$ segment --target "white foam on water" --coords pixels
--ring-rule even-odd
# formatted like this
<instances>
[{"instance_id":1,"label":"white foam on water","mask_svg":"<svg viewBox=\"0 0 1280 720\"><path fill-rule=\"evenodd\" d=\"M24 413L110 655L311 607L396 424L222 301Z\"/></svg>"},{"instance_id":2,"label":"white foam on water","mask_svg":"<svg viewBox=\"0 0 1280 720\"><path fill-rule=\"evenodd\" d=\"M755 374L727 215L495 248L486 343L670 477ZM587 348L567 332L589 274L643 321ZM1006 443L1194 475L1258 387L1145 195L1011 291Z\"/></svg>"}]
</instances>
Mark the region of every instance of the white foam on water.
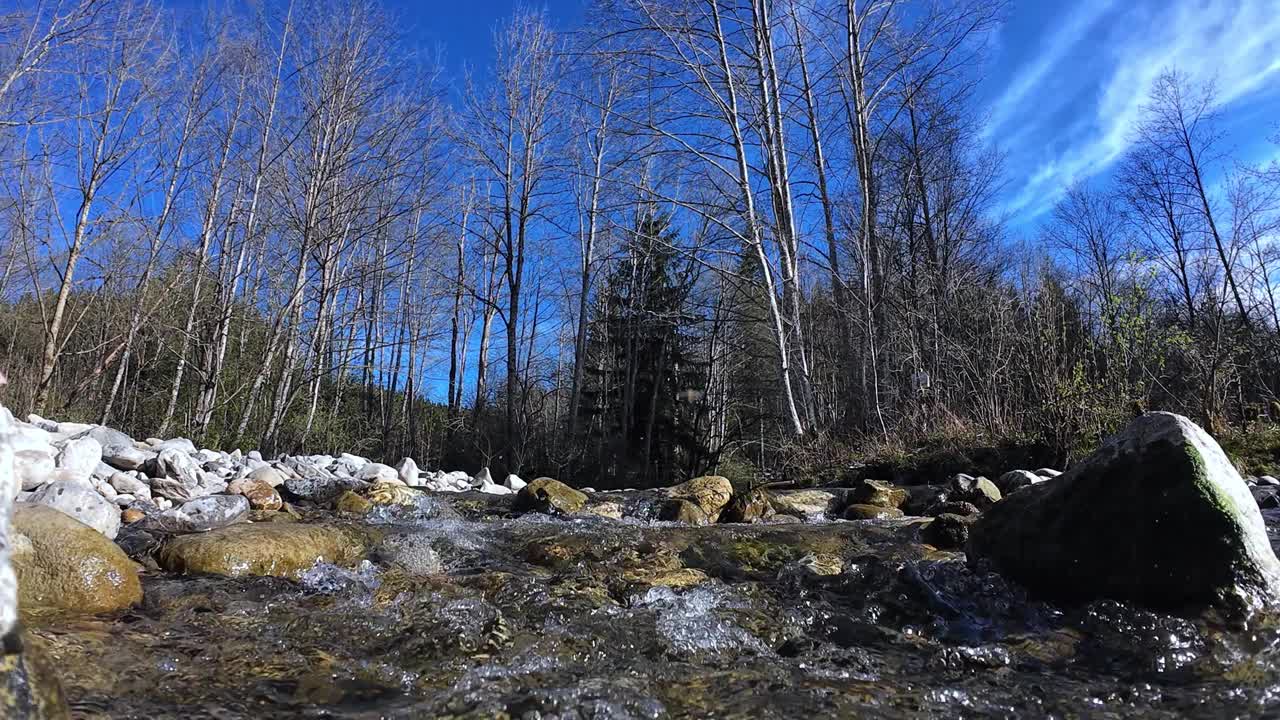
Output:
<instances>
[{"instance_id":1,"label":"white foam on water","mask_svg":"<svg viewBox=\"0 0 1280 720\"><path fill-rule=\"evenodd\" d=\"M700 653L719 653L742 650L768 654L768 648L755 636L725 619L718 611L729 607L723 592L709 588L695 588L682 592L677 592L667 587L653 587L638 600L638 606L652 609L656 612L655 625L658 633L669 651L679 655L690 655Z\"/></svg>"}]
</instances>

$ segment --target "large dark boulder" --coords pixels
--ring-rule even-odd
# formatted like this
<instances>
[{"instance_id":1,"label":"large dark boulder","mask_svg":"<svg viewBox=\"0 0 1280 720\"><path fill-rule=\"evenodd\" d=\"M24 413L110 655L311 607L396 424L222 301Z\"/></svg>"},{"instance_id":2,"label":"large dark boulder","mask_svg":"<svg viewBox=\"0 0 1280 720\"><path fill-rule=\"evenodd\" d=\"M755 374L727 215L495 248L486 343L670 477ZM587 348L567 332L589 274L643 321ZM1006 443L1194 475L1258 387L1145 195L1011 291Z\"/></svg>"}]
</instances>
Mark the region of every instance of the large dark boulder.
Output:
<instances>
[{"instance_id":1,"label":"large dark boulder","mask_svg":"<svg viewBox=\"0 0 1280 720\"><path fill-rule=\"evenodd\" d=\"M970 562L988 561L995 569L1044 597L1071 601L1105 597L1165 608L1217 607L1239 612L1280 597L1280 565L1269 543L1261 514L1244 482L1215 441L1187 418L1168 413L1147 413L1104 442L1095 453L1059 477L1023 488L988 509L972 527L966 548Z\"/></svg>"}]
</instances>

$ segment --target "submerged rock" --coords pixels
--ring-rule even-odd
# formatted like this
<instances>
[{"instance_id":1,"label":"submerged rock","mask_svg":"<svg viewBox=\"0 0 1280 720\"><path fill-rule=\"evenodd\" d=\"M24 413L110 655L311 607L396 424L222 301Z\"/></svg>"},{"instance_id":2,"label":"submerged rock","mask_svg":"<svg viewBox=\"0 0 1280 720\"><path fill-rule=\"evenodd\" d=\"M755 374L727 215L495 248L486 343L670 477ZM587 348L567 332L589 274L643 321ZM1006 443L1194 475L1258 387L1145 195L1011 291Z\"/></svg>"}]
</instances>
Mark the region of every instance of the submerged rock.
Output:
<instances>
[{"instance_id":1,"label":"submerged rock","mask_svg":"<svg viewBox=\"0 0 1280 720\"><path fill-rule=\"evenodd\" d=\"M568 514L576 513L583 508L587 501L587 495L557 480L547 477L540 477L530 482L516 494L515 510Z\"/></svg>"},{"instance_id":2,"label":"submerged rock","mask_svg":"<svg viewBox=\"0 0 1280 720\"><path fill-rule=\"evenodd\" d=\"M1000 572L1047 597L1075 600L1105 597L1160 607L1219 606L1235 611L1280 598L1280 563L1272 551L1260 513L1245 484L1216 442L1187 418L1169 413L1146 413L1105 441L1098 451L1058 478L1022 489L988 510L972 528L967 548L970 561L987 560Z\"/></svg>"},{"instance_id":3,"label":"submerged rock","mask_svg":"<svg viewBox=\"0 0 1280 720\"><path fill-rule=\"evenodd\" d=\"M27 720L59 720L69 717L67 704L53 667L43 654L28 642L15 642L13 647L8 647L10 639L6 638L6 646L0 654L0 717ZM12 640L18 640L19 636L15 632Z\"/></svg>"},{"instance_id":4,"label":"submerged rock","mask_svg":"<svg viewBox=\"0 0 1280 720\"><path fill-rule=\"evenodd\" d=\"M843 500L842 496L827 490L808 489L789 491L777 491L771 494L771 499L775 510L779 513L810 519L821 518L839 511Z\"/></svg>"},{"instance_id":5,"label":"submerged rock","mask_svg":"<svg viewBox=\"0 0 1280 720\"><path fill-rule=\"evenodd\" d=\"M13 527L16 533L13 545L13 563L18 578L20 605L27 610L44 608L87 613L111 612L131 606L142 599L142 588L135 565L120 548L93 528L50 507L21 503L14 508Z\"/></svg>"},{"instance_id":6,"label":"submerged rock","mask_svg":"<svg viewBox=\"0 0 1280 720\"><path fill-rule=\"evenodd\" d=\"M893 519L903 517L904 513L896 507L887 507L879 505L856 503L847 507L843 513L844 519L849 520L878 519Z\"/></svg>"},{"instance_id":7,"label":"submerged rock","mask_svg":"<svg viewBox=\"0 0 1280 720\"><path fill-rule=\"evenodd\" d=\"M363 543L351 532L338 527L292 523L256 523L234 525L203 534L182 536L170 539L161 547L156 559L161 567L169 571L190 574L214 574L232 577L255 576L273 576L297 579L317 562L347 564L358 558L363 552Z\"/></svg>"}]
</instances>

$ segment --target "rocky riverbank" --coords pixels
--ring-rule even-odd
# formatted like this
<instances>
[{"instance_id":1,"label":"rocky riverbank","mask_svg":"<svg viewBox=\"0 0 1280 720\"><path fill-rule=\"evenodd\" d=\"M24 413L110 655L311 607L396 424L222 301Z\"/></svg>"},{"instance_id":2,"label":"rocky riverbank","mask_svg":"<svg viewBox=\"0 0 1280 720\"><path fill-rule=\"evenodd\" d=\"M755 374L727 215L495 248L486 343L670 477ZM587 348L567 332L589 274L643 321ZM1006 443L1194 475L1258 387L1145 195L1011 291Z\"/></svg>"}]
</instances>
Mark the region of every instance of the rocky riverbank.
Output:
<instances>
[{"instance_id":1,"label":"rocky riverbank","mask_svg":"<svg viewBox=\"0 0 1280 720\"><path fill-rule=\"evenodd\" d=\"M1213 706L1247 714L1278 702L1280 617L1274 614L1280 571L1271 543L1275 529L1258 508L1272 485L1239 477L1209 435L1179 416L1152 412L1064 474L1049 468L1009 471L993 479L960 474L930 485L900 486L872 479L804 490L737 487L721 476L700 477L670 488L597 492L555 481L423 470L410 458L392 467L352 455L273 457L197 448L183 439L136 440L109 428L30 419L6 425L15 503L10 543L29 650L14 659L49 658L77 715L88 717L358 717L793 717L800 714L1186 716Z\"/></svg>"}]
</instances>

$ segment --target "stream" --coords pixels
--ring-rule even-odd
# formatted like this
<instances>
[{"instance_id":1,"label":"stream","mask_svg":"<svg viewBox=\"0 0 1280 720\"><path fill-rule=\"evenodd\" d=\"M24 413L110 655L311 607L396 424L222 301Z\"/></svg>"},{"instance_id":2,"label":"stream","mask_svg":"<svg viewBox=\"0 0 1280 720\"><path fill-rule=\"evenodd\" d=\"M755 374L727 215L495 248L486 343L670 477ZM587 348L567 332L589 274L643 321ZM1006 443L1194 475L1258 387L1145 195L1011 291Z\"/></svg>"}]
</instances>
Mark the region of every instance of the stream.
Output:
<instances>
[{"instance_id":1,"label":"stream","mask_svg":"<svg viewBox=\"0 0 1280 720\"><path fill-rule=\"evenodd\" d=\"M963 553L938 551L919 542L921 519L694 526L633 520L559 519L435 496L420 508L378 513L360 523L372 539L367 558L352 568L318 564L298 582L270 577L177 576L153 569L144 574L145 601L121 616L27 619L29 636L57 666L74 718L563 718L1026 717L1153 718L1256 716L1280 712L1280 616L1256 615L1245 628L1215 619L1155 613L1108 600L1070 607L1037 602L993 573L968 568ZM1280 513L1266 512L1273 547L1280 539ZM302 522L348 522L320 512Z\"/></svg>"}]
</instances>

